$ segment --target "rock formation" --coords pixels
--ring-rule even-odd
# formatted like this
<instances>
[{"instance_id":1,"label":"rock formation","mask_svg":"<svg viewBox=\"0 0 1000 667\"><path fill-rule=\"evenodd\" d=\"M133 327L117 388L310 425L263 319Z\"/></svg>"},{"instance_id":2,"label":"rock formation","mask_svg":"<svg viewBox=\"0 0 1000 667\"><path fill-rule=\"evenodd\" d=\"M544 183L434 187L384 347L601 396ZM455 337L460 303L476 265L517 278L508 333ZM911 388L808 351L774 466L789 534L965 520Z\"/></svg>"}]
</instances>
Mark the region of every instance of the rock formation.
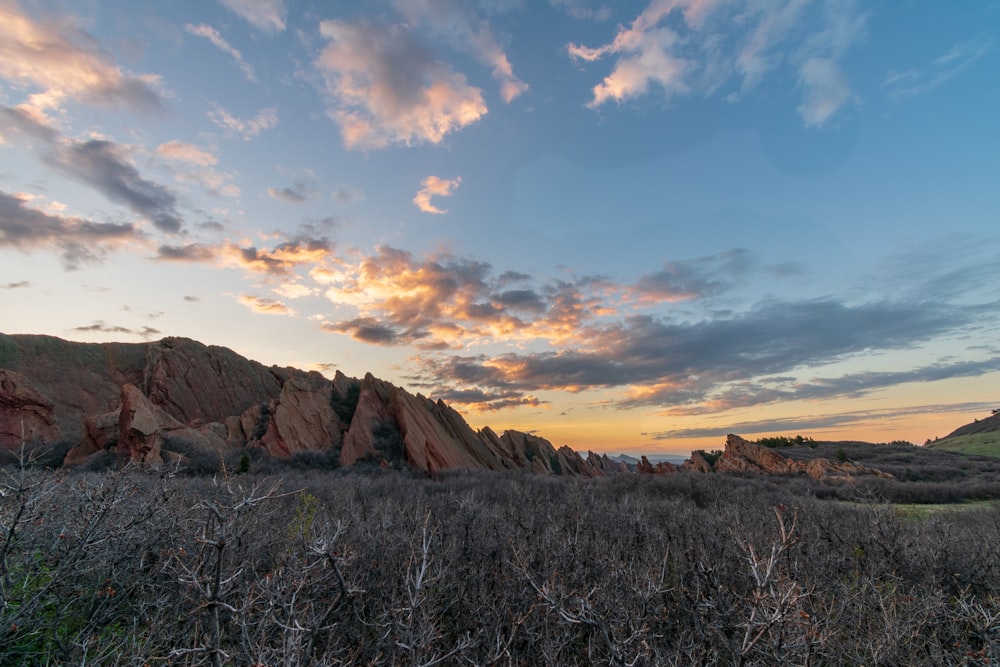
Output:
<instances>
[{"instance_id":1,"label":"rock formation","mask_svg":"<svg viewBox=\"0 0 1000 667\"><path fill-rule=\"evenodd\" d=\"M487 427L476 433L456 411L443 402L412 394L369 374L362 381L337 373L333 379L291 368L266 367L226 349L176 337L144 344L82 344L45 336L0 336L0 450L12 451L25 441L30 447L63 443L64 464L77 465L100 453L114 451L119 461L154 465L194 457L213 458L232 448L257 447L278 458L309 451L330 452L344 467L364 462L382 466L408 467L430 474L452 469L516 470L595 477L618 469L612 461L592 454L586 459L567 447L558 449L541 437L510 430L499 436Z\"/></svg>"},{"instance_id":2,"label":"rock formation","mask_svg":"<svg viewBox=\"0 0 1000 667\"><path fill-rule=\"evenodd\" d=\"M713 465L703 456L696 452L692 456L681 468L691 472L751 473L785 475L794 474L805 474L815 479L830 481L850 481L860 476L875 476L892 479L892 475L879 470L871 469L849 462L835 462L828 459L819 458L806 461L796 461L788 458L773 449L751 442L735 434L728 434L723 454ZM640 472L654 473L645 456L640 466Z\"/></svg>"},{"instance_id":3,"label":"rock formation","mask_svg":"<svg viewBox=\"0 0 1000 667\"><path fill-rule=\"evenodd\" d=\"M677 467L666 461L657 462L654 466L644 454L636 466L636 472L640 474L649 474L656 475L671 474L677 472Z\"/></svg>"}]
</instances>

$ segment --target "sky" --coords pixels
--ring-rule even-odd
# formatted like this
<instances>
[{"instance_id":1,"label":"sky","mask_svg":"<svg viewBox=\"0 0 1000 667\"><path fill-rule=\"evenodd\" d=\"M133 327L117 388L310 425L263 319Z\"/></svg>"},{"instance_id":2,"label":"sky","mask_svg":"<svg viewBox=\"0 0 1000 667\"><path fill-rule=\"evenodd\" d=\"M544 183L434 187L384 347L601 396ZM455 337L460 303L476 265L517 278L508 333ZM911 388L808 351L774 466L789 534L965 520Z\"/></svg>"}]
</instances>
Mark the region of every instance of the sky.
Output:
<instances>
[{"instance_id":1,"label":"sky","mask_svg":"<svg viewBox=\"0 0 1000 667\"><path fill-rule=\"evenodd\" d=\"M0 0L0 332L52 335L81 342L142 341L177 335L228 347L260 362L360 377L367 373L455 406L473 426L530 431L582 451L674 454L721 447L726 433L925 443L1000 405L1000 2L801 0L375 0L369 2Z\"/></svg>"}]
</instances>

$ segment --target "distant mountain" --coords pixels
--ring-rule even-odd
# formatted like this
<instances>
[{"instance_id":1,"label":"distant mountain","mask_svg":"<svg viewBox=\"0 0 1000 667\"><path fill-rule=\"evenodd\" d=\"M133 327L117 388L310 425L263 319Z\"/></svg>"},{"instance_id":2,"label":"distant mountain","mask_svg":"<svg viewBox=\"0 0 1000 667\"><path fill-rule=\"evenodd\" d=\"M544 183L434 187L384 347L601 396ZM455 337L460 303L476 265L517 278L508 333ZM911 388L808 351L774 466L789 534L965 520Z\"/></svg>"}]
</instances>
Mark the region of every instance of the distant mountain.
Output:
<instances>
[{"instance_id":1,"label":"distant mountain","mask_svg":"<svg viewBox=\"0 0 1000 667\"><path fill-rule=\"evenodd\" d=\"M448 470L516 470L593 477L622 470L620 464L591 452L586 458L567 447L557 449L544 438L511 430L499 435L487 428L475 432L456 411L443 402L413 394L371 375L359 380L338 372L333 380L294 368L268 367L223 348L183 338L170 338L148 343L79 343L48 336L0 334L0 453L12 458L22 449L72 466L113 454L117 461L156 465L225 456L251 450L286 459L302 452L320 454L341 467L365 463L386 467L406 467L430 474Z\"/></svg>"}]
</instances>

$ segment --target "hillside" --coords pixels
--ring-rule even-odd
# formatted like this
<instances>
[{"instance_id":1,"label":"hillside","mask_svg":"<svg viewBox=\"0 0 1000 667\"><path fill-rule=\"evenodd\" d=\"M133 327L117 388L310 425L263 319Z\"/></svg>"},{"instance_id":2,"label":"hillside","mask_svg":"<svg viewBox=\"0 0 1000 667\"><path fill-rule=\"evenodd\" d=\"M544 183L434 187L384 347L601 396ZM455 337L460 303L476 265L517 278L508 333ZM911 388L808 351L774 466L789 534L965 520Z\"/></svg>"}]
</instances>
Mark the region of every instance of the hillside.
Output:
<instances>
[{"instance_id":1,"label":"hillside","mask_svg":"<svg viewBox=\"0 0 1000 667\"><path fill-rule=\"evenodd\" d=\"M931 448L970 454L1000 457L1000 412L983 419L978 419L957 429L943 438L928 444Z\"/></svg>"},{"instance_id":2,"label":"hillside","mask_svg":"<svg viewBox=\"0 0 1000 667\"><path fill-rule=\"evenodd\" d=\"M592 453L586 459L567 447L557 449L544 438L511 430L499 435L487 428L475 432L456 411L443 402L410 393L370 374L359 380L338 372L332 381L315 372L264 365L241 356L231 350L182 338L166 338L157 342L95 344L71 342L48 336L0 334L0 453L11 459L24 446L29 453L54 464L89 465L108 460L156 465L175 463L216 465L220 459L238 465L246 456L264 454L285 459L303 455L318 456L335 468L364 463L393 468L408 467L430 475L443 470L515 470L594 477L621 469L617 463Z\"/></svg>"}]
</instances>

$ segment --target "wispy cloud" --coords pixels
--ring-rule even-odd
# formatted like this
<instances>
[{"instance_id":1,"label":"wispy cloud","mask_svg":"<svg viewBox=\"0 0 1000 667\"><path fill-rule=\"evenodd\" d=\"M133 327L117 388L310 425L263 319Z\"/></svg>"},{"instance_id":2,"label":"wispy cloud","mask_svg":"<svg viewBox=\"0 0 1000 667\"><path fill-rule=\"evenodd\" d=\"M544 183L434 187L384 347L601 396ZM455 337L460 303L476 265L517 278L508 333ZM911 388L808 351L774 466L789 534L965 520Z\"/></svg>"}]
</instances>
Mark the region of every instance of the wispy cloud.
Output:
<instances>
[{"instance_id":1,"label":"wispy cloud","mask_svg":"<svg viewBox=\"0 0 1000 667\"><path fill-rule=\"evenodd\" d=\"M588 0L549 0L552 6L562 10L572 17L580 20L603 21L607 20L611 17L611 12L608 6L602 3L595 3Z\"/></svg>"},{"instance_id":2,"label":"wispy cloud","mask_svg":"<svg viewBox=\"0 0 1000 667\"><path fill-rule=\"evenodd\" d=\"M620 103L660 91L667 99L681 95L710 95L729 86L728 99L733 100L760 83L768 74L782 67L794 67L804 99L798 110L807 126L820 126L856 98L838 63L851 47L864 37L866 16L852 0L824 0L810 10L802 0L777 0L773 2L743 4L714 0L654 0L627 26L620 26L613 40L596 48L572 43L566 47L570 57L580 62L593 62L609 57L614 59L613 71L594 87L588 106L598 108L612 101Z\"/></svg>"},{"instance_id":3,"label":"wispy cloud","mask_svg":"<svg viewBox=\"0 0 1000 667\"><path fill-rule=\"evenodd\" d=\"M285 0L220 0L223 5L253 25L258 29L265 32L280 32L285 30L288 8Z\"/></svg>"},{"instance_id":4,"label":"wispy cloud","mask_svg":"<svg viewBox=\"0 0 1000 667\"><path fill-rule=\"evenodd\" d=\"M276 127L279 121L276 107L261 109L254 117L247 119L240 119L221 107L217 106L207 114L215 124L233 134L239 135L247 141L257 136L264 131Z\"/></svg>"},{"instance_id":5,"label":"wispy cloud","mask_svg":"<svg viewBox=\"0 0 1000 667\"><path fill-rule=\"evenodd\" d=\"M92 324L72 328L70 331L80 333L122 334L139 336L145 340L150 340L163 333L161 331L151 327L146 326L138 329L115 325L109 325L102 320L98 320Z\"/></svg>"},{"instance_id":6,"label":"wispy cloud","mask_svg":"<svg viewBox=\"0 0 1000 667\"><path fill-rule=\"evenodd\" d=\"M633 287L627 290L628 295L639 302L649 304L683 301L705 297L720 293L732 287L735 282L746 278L751 265L750 252L744 249L735 249L712 256L692 260L668 262L658 271L641 276Z\"/></svg>"},{"instance_id":7,"label":"wispy cloud","mask_svg":"<svg viewBox=\"0 0 1000 667\"><path fill-rule=\"evenodd\" d=\"M241 193L239 187L233 183L233 174L218 170L213 167L220 161L214 151L201 148L192 144L176 140L160 144L156 150L156 154L171 163L168 167L174 174L178 182L204 187L212 194L217 196L238 197Z\"/></svg>"},{"instance_id":8,"label":"wispy cloud","mask_svg":"<svg viewBox=\"0 0 1000 667\"><path fill-rule=\"evenodd\" d=\"M173 245L162 245L158 247L157 254L154 259L162 261L191 262L215 262L218 256L217 248L196 243L177 246Z\"/></svg>"},{"instance_id":9,"label":"wispy cloud","mask_svg":"<svg viewBox=\"0 0 1000 667\"><path fill-rule=\"evenodd\" d=\"M250 81L255 81L256 79L253 68L245 61L240 51L229 44L214 27L204 24L195 25L190 23L185 25L185 30L190 34L208 39L216 47L231 57L232 57L243 73L245 78Z\"/></svg>"},{"instance_id":10,"label":"wispy cloud","mask_svg":"<svg viewBox=\"0 0 1000 667\"><path fill-rule=\"evenodd\" d=\"M407 19L409 24L422 24L429 27L434 37L470 54L481 63L491 68L491 76L500 82L501 98L508 103L528 90L528 86L514 74L512 65L486 19L476 15L477 4L455 0L394 0L393 4Z\"/></svg>"},{"instance_id":11,"label":"wispy cloud","mask_svg":"<svg viewBox=\"0 0 1000 667\"><path fill-rule=\"evenodd\" d=\"M841 428L869 424L875 421L883 423L893 420L930 414L946 414L980 412L984 413L995 406L991 403L964 403L908 406L903 408L895 408L771 419L765 420L735 422L722 427L704 427L669 430L642 434L655 440L663 440L708 437L725 437L728 433L753 434L791 433L815 431L822 429Z\"/></svg>"},{"instance_id":12,"label":"wispy cloud","mask_svg":"<svg viewBox=\"0 0 1000 667\"><path fill-rule=\"evenodd\" d=\"M16 282L10 282L0 286L0 288L9 290L27 288L31 287L31 283L28 281L18 281Z\"/></svg>"},{"instance_id":13,"label":"wispy cloud","mask_svg":"<svg viewBox=\"0 0 1000 667\"><path fill-rule=\"evenodd\" d=\"M280 301L260 296L243 294L237 297L238 302L244 305L254 312L259 314L276 315L294 315L295 311Z\"/></svg>"},{"instance_id":14,"label":"wispy cloud","mask_svg":"<svg viewBox=\"0 0 1000 667\"><path fill-rule=\"evenodd\" d=\"M306 202L315 192L314 187L309 183L303 180L298 180L293 185L280 188L268 188L267 193L271 198L288 203L296 204Z\"/></svg>"},{"instance_id":15,"label":"wispy cloud","mask_svg":"<svg viewBox=\"0 0 1000 667\"><path fill-rule=\"evenodd\" d=\"M38 110L58 108L64 99L70 98L95 106L119 106L141 111L160 111L164 104L159 88L159 78L153 75L135 75L124 72L99 45L69 20L36 20L15 0L6 0L0 4L0 77L17 85L38 91L31 96L28 106Z\"/></svg>"},{"instance_id":16,"label":"wispy cloud","mask_svg":"<svg viewBox=\"0 0 1000 667\"><path fill-rule=\"evenodd\" d=\"M174 140L159 145L156 150L157 154L166 159L181 161L190 163L205 167L215 165L218 161L218 157L213 153L189 143Z\"/></svg>"},{"instance_id":17,"label":"wispy cloud","mask_svg":"<svg viewBox=\"0 0 1000 667\"><path fill-rule=\"evenodd\" d=\"M364 200L365 196L364 192L359 188L344 184L340 184L334 190L332 196L335 202L342 206L348 206Z\"/></svg>"},{"instance_id":18,"label":"wispy cloud","mask_svg":"<svg viewBox=\"0 0 1000 667\"><path fill-rule=\"evenodd\" d=\"M956 44L944 54L936 58L923 68L906 70L901 72L890 71L883 80L882 87L891 97L900 98L930 92L962 73L978 60L991 51L994 46L994 39L984 36Z\"/></svg>"},{"instance_id":19,"label":"wispy cloud","mask_svg":"<svg viewBox=\"0 0 1000 667\"><path fill-rule=\"evenodd\" d=\"M478 120L488 112L480 89L468 84L465 76L453 71L417 42L407 26L330 20L320 23L320 33L328 42L315 63L325 82L325 91L330 101L329 113L340 127L345 145L351 149L379 149L393 144L406 145L441 142L446 136Z\"/></svg>"},{"instance_id":20,"label":"wispy cloud","mask_svg":"<svg viewBox=\"0 0 1000 667\"><path fill-rule=\"evenodd\" d=\"M432 175L423 179L421 183L421 188L413 199L413 203L423 212L434 214L443 214L447 213L447 209L441 209L433 205L431 201L432 197L436 196L441 197L450 197L461 182L461 178L457 177L454 179L445 179Z\"/></svg>"}]
</instances>

